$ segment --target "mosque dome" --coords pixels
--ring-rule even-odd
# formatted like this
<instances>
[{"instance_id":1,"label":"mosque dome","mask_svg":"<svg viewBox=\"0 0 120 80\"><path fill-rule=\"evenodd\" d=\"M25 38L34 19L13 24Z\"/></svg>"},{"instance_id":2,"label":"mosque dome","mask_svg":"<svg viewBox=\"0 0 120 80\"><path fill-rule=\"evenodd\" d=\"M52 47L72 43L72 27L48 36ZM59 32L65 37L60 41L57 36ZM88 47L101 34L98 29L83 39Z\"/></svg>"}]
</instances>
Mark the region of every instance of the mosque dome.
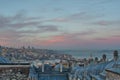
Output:
<instances>
[{"instance_id":1,"label":"mosque dome","mask_svg":"<svg viewBox=\"0 0 120 80\"><path fill-rule=\"evenodd\" d=\"M8 59L1 56L0 57L0 63L10 63L10 59L9 61Z\"/></svg>"}]
</instances>

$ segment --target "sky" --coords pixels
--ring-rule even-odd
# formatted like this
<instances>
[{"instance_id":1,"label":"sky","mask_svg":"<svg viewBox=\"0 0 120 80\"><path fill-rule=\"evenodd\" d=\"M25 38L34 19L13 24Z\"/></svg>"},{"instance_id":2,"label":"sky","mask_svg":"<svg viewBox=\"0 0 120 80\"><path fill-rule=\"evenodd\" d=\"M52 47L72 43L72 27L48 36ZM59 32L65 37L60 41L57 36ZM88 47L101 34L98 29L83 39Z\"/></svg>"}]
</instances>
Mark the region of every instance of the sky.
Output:
<instances>
[{"instance_id":1,"label":"sky","mask_svg":"<svg viewBox=\"0 0 120 80\"><path fill-rule=\"evenodd\" d=\"M120 5L120 0L0 0L0 45L11 47L29 46L33 46L38 48L57 49L119 49L120 47L120 9L119 11Z\"/></svg>"}]
</instances>

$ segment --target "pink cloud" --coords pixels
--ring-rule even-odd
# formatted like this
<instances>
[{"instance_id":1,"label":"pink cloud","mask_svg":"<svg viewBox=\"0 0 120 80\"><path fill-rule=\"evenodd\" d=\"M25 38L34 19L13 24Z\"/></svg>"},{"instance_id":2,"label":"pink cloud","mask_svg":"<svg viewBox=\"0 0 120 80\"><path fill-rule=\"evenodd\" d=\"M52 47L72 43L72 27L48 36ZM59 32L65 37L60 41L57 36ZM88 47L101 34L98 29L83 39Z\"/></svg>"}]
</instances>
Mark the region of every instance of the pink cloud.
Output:
<instances>
[{"instance_id":1,"label":"pink cloud","mask_svg":"<svg viewBox=\"0 0 120 80\"><path fill-rule=\"evenodd\" d=\"M49 38L45 39L43 39L37 38L32 41L33 45L38 46L51 47L55 47L53 46L64 48L65 47L69 47L67 48L72 47L77 46L77 47L82 45L84 45L82 46L87 45L88 42L89 44L89 39L84 39L85 36L89 36L97 33L95 32L97 31L88 30L90 31L86 31L77 33L64 33L57 35L53 36L49 36Z\"/></svg>"},{"instance_id":2,"label":"pink cloud","mask_svg":"<svg viewBox=\"0 0 120 80\"><path fill-rule=\"evenodd\" d=\"M70 20L66 18L56 18L54 19L49 20L47 21L58 22L69 22Z\"/></svg>"},{"instance_id":3,"label":"pink cloud","mask_svg":"<svg viewBox=\"0 0 120 80\"><path fill-rule=\"evenodd\" d=\"M65 41L65 37L63 36L55 36L53 37L48 40L44 41L45 46L46 45L49 45L57 43L60 43Z\"/></svg>"},{"instance_id":4,"label":"pink cloud","mask_svg":"<svg viewBox=\"0 0 120 80\"><path fill-rule=\"evenodd\" d=\"M86 44L88 40L84 40L82 39L83 35L88 35L88 33L76 33L72 34L63 34L55 36L53 36L46 40L39 40L39 38L36 42L36 40L33 41L37 43L34 45L40 46L38 45L47 46L59 46L63 47L67 46L70 47L71 46L82 45ZM81 36L81 38L80 39L76 37ZM90 35L90 34L89 33L89 35Z\"/></svg>"},{"instance_id":5,"label":"pink cloud","mask_svg":"<svg viewBox=\"0 0 120 80\"><path fill-rule=\"evenodd\" d=\"M98 21L93 23L93 24L102 26L115 25L120 25L120 20L115 20L111 21L107 20L102 20Z\"/></svg>"},{"instance_id":6,"label":"pink cloud","mask_svg":"<svg viewBox=\"0 0 120 80\"><path fill-rule=\"evenodd\" d=\"M120 44L120 36L109 36L111 37L101 38L97 38L93 41L96 43L103 44L110 44L108 45L113 44Z\"/></svg>"}]
</instances>

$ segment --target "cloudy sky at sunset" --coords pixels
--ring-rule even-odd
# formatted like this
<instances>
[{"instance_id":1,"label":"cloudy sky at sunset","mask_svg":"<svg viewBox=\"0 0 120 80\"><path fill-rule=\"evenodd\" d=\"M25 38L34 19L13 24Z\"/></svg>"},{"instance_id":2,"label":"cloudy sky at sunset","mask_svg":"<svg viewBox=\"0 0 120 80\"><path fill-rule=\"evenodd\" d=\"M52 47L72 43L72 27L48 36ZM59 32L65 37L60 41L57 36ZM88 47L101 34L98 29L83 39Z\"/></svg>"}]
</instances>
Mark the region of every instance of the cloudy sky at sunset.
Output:
<instances>
[{"instance_id":1,"label":"cloudy sky at sunset","mask_svg":"<svg viewBox=\"0 0 120 80\"><path fill-rule=\"evenodd\" d=\"M113 49L120 48L120 0L0 0L0 45L14 46L18 46L28 45L42 48L61 49L109 49Z\"/></svg>"}]
</instances>

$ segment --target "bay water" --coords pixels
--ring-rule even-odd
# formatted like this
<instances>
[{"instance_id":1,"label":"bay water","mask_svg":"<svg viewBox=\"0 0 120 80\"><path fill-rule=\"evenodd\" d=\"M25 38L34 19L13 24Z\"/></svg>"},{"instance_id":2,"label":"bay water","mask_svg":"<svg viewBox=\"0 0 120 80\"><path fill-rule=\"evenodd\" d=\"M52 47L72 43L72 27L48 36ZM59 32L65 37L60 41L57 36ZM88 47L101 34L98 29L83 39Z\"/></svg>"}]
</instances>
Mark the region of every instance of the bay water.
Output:
<instances>
[{"instance_id":1,"label":"bay water","mask_svg":"<svg viewBox=\"0 0 120 80\"><path fill-rule=\"evenodd\" d=\"M101 59L103 54L106 54L107 58L107 60L109 60L113 59L113 54L114 50L60 50L60 53L69 54L78 59L82 59L87 58L87 59L91 57L96 58L94 57L99 57L97 58ZM119 56L120 54L120 50L118 50Z\"/></svg>"}]
</instances>

